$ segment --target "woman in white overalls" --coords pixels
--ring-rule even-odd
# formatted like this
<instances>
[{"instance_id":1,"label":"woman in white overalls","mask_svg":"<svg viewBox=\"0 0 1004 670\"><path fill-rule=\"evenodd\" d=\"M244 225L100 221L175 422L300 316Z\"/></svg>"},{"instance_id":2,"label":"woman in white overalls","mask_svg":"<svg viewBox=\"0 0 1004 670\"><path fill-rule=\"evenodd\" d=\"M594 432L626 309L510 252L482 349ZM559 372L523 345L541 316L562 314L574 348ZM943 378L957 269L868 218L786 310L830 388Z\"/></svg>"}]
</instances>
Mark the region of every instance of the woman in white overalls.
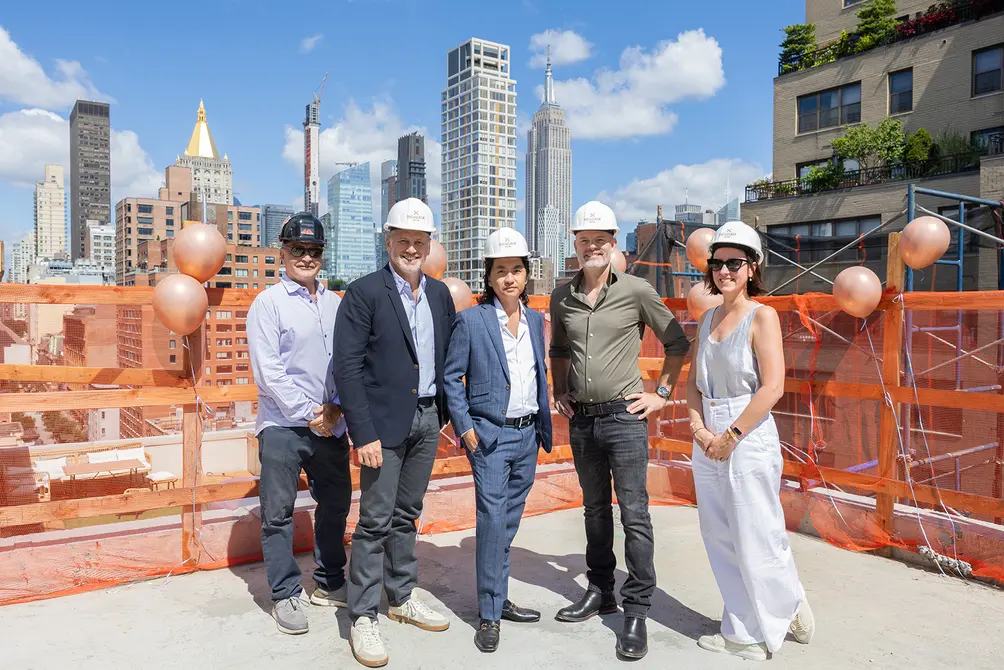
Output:
<instances>
[{"instance_id":1,"label":"woman in white overalls","mask_svg":"<svg viewBox=\"0 0 1004 670\"><path fill-rule=\"evenodd\" d=\"M813 618L791 554L779 492L783 462L777 429L770 411L783 394L785 368L779 319L775 310L750 299L764 292L760 266L764 256L757 231L738 220L725 223L713 237L705 280L711 293L723 295L724 305L708 310L700 320L695 354L688 381L689 414L694 438L693 469L701 532L724 604L721 633L702 636L697 643L704 649L760 661L778 650L789 630L798 642L808 643L814 632Z\"/></svg>"}]
</instances>

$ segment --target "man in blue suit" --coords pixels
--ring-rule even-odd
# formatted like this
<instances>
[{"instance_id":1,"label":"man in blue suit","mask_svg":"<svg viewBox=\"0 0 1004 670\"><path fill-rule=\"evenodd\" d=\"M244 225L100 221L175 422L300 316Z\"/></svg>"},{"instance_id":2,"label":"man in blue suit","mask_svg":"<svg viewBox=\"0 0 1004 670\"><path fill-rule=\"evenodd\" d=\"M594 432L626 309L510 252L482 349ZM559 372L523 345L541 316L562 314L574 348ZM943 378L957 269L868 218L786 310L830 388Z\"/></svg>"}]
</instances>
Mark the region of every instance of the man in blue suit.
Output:
<instances>
[{"instance_id":1,"label":"man in blue suit","mask_svg":"<svg viewBox=\"0 0 1004 670\"><path fill-rule=\"evenodd\" d=\"M476 509L476 576L480 623L474 643L482 652L493 652L498 648L501 621L536 622L541 613L518 607L508 600L509 550L519 526L526 499L535 476L538 447L550 452L552 439L542 315L526 306L529 254L525 238L513 228L501 228L490 235L485 244L485 288L477 306L459 313L448 351L444 380L447 404L454 430L467 448L475 483Z\"/></svg>"}]
</instances>

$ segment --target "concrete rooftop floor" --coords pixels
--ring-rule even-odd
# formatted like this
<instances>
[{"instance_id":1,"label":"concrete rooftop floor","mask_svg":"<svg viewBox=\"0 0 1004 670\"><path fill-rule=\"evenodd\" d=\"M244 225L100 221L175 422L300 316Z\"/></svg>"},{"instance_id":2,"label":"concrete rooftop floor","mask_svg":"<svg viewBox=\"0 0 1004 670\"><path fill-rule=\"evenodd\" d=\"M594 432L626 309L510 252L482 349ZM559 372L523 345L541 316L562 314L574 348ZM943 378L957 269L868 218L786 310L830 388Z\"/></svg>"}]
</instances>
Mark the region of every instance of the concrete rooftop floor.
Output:
<instances>
[{"instance_id":1,"label":"concrete rooftop floor","mask_svg":"<svg viewBox=\"0 0 1004 670\"><path fill-rule=\"evenodd\" d=\"M16 669L223 668L357 667L347 644L348 622L344 610L308 609L312 631L296 638L279 633L265 610L269 605L263 566L258 564L155 580L45 601L0 607L0 667ZM811 537L790 535L798 566L817 619L817 637L806 647L789 640L766 668L1001 668L996 640L1004 629L1004 592L871 555L851 553ZM620 613L574 625L553 620L554 611L579 597L584 580L584 535L580 508L524 519L512 551L511 599L543 611L540 624L503 624L500 649L490 656L478 652L471 641L477 620L474 581L474 530L421 537L420 544L420 594L453 619L449 631L434 634L388 621L381 612L381 626L390 656L389 668L617 668L627 663L615 659L614 644L622 621ZM689 507L653 507L659 584L649 618L649 656L631 664L637 668L737 668L748 662L705 652L695 645L698 635L716 630L722 605L698 530L696 509ZM623 577L623 534L618 527L619 584ZM310 589L311 556L299 558Z\"/></svg>"}]
</instances>

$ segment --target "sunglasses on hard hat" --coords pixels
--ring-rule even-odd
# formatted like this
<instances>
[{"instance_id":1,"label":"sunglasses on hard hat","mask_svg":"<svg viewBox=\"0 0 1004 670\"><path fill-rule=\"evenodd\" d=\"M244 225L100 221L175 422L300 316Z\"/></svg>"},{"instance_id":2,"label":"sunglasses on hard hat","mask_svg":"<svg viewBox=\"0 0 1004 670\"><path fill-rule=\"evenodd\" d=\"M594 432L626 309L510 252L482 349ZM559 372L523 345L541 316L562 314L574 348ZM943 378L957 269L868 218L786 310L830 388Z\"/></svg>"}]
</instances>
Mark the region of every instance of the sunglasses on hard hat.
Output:
<instances>
[{"instance_id":1,"label":"sunglasses on hard hat","mask_svg":"<svg viewBox=\"0 0 1004 670\"><path fill-rule=\"evenodd\" d=\"M708 268L713 272L720 272L724 266L731 272L738 272L744 264L748 263L748 259L742 258L733 258L728 260L712 259L708 259Z\"/></svg>"},{"instance_id":2,"label":"sunglasses on hard hat","mask_svg":"<svg viewBox=\"0 0 1004 670\"><path fill-rule=\"evenodd\" d=\"M299 258L309 255L316 259L321 259L324 248L319 246L290 245L288 249L292 257Z\"/></svg>"}]
</instances>

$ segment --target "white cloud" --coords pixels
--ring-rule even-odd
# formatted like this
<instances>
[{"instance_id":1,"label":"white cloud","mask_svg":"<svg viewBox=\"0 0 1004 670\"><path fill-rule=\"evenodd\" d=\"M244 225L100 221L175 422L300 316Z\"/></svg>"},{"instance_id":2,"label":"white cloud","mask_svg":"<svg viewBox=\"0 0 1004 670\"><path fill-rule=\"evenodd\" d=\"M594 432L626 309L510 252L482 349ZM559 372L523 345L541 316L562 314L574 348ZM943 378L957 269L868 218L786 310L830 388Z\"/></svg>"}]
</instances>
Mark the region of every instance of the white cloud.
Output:
<instances>
[{"instance_id":1,"label":"white cloud","mask_svg":"<svg viewBox=\"0 0 1004 670\"><path fill-rule=\"evenodd\" d=\"M626 48L621 55L618 70L600 69L591 79L581 78L554 81L556 101L566 110L566 118L574 139L619 139L668 133L675 127L678 116L667 106L688 99L702 100L713 96L725 83L721 48L716 40L699 29L680 33L676 39L663 41L649 52L638 46ZM542 98L543 88L538 86L537 95Z\"/></svg>"},{"instance_id":2,"label":"white cloud","mask_svg":"<svg viewBox=\"0 0 1004 670\"><path fill-rule=\"evenodd\" d=\"M347 166L336 163L349 162L369 162L373 188L374 214L379 215L380 165L383 161L397 159L397 138L415 130L425 137L425 152L428 200L433 211L438 217L440 208L441 182L440 143L432 138L425 128L417 126L406 126L398 116L391 103L385 100L373 100L369 108L361 107L350 98L343 116L330 127L322 127L320 134L320 168L322 184L320 196L323 203L327 200L326 183L331 175ZM303 131L287 125L283 157L293 165L303 168Z\"/></svg>"},{"instance_id":3,"label":"white cloud","mask_svg":"<svg viewBox=\"0 0 1004 670\"><path fill-rule=\"evenodd\" d=\"M44 175L44 164L55 164L64 166L67 192L69 188L69 131L68 120L54 113L40 109L24 109L0 115L0 180L16 186L31 186ZM113 130L110 135L111 155L112 204L122 197L154 197L163 180L160 172L156 170L150 157L140 145L138 136L132 131Z\"/></svg>"},{"instance_id":4,"label":"white cloud","mask_svg":"<svg viewBox=\"0 0 1004 670\"><path fill-rule=\"evenodd\" d=\"M582 36L571 30L561 31L550 29L540 33L532 35L530 39L530 50L532 54L529 67L536 68L543 68L546 64L546 56L547 46L551 47L551 61L553 66L558 66L576 63L588 59L591 54L592 44L585 40Z\"/></svg>"},{"instance_id":5,"label":"white cloud","mask_svg":"<svg viewBox=\"0 0 1004 670\"><path fill-rule=\"evenodd\" d=\"M114 100L98 91L79 62L75 61L56 60L56 78L50 77L39 62L24 53L12 39L8 31L0 27L0 100L36 107L64 110L72 107L77 98L114 103Z\"/></svg>"},{"instance_id":6,"label":"white cloud","mask_svg":"<svg viewBox=\"0 0 1004 670\"><path fill-rule=\"evenodd\" d=\"M700 205L705 209L718 209L725 204L726 184L730 186L730 198L738 197L742 200L745 186L764 176L766 171L759 165L738 159L714 159L704 163L691 165L677 165L649 178L637 180L620 187L612 194L604 191L597 195L596 199L608 205L615 211L622 228L641 219L655 220L658 205L662 205L664 218L672 218L675 205L687 203Z\"/></svg>"},{"instance_id":7,"label":"white cloud","mask_svg":"<svg viewBox=\"0 0 1004 670\"><path fill-rule=\"evenodd\" d=\"M316 35L309 36L302 39L300 45L300 53L306 54L312 51L323 38L323 34L314 34Z\"/></svg>"}]
</instances>

